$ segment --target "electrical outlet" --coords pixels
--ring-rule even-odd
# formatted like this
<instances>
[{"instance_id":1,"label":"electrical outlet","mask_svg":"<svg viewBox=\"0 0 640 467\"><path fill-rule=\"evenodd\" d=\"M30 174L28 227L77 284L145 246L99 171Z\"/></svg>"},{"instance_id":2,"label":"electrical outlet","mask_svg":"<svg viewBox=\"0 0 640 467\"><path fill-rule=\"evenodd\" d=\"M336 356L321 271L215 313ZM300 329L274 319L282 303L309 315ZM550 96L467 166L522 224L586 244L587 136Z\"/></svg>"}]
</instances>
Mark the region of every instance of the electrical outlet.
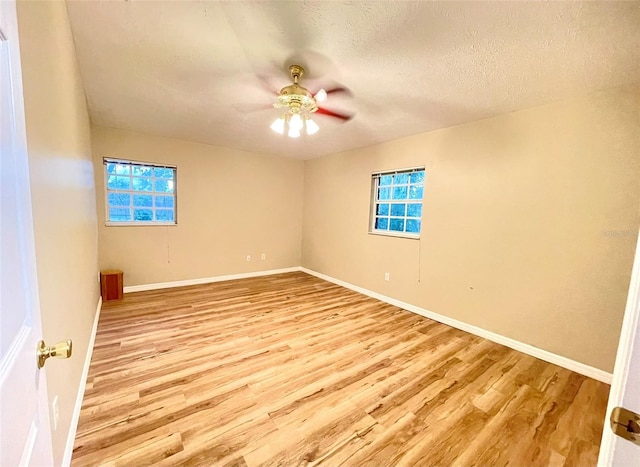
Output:
<instances>
[{"instance_id":1,"label":"electrical outlet","mask_svg":"<svg viewBox=\"0 0 640 467\"><path fill-rule=\"evenodd\" d=\"M390 281L390 273L386 272L384 275L384 280L386 281Z\"/></svg>"},{"instance_id":2,"label":"electrical outlet","mask_svg":"<svg viewBox=\"0 0 640 467\"><path fill-rule=\"evenodd\" d=\"M53 398L52 405L52 409L53 425L54 431L57 430L58 425L59 421L59 410L58 401L58 397L57 395Z\"/></svg>"},{"instance_id":3,"label":"electrical outlet","mask_svg":"<svg viewBox=\"0 0 640 467\"><path fill-rule=\"evenodd\" d=\"M266 255L267 254L263 253L261 255L261 260L266 260Z\"/></svg>"},{"instance_id":4,"label":"electrical outlet","mask_svg":"<svg viewBox=\"0 0 640 467\"><path fill-rule=\"evenodd\" d=\"M251 256L249 255L246 256L246 261L249 262L251 261Z\"/></svg>"}]
</instances>

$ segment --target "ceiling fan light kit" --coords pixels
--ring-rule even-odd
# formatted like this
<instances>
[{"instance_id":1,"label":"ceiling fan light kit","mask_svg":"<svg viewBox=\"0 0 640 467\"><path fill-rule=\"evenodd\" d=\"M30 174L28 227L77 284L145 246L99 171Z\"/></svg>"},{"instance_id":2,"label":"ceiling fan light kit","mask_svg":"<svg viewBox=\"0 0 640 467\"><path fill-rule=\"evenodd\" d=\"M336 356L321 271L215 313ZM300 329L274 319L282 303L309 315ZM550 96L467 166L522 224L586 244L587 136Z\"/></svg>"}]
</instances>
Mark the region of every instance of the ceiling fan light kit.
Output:
<instances>
[{"instance_id":1,"label":"ceiling fan light kit","mask_svg":"<svg viewBox=\"0 0 640 467\"><path fill-rule=\"evenodd\" d=\"M271 129L277 133L284 134L286 129L287 134L289 137L296 138L300 136L302 130L304 129L307 135L313 135L319 131L319 127L312 119L305 115L301 115L300 113L286 113L282 115L271 124Z\"/></svg>"},{"instance_id":2,"label":"ceiling fan light kit","mask_svg":"<svg viewBox=\"0 0 640 467\"><path fill-rule=\"evenodd\" d=\"M289 69L293 82L292 84L284 87L280 91L277 102L272 105L276 108L284 108L288 110L271 124L271 129L275 132L281 134L285 134L292 138L298 138L303 130L309 135L313 135L319 131L319 126L310 117L311 114L319 110L318 102L324 102L327 98L327 93L323 88L314 95L308 90L299 84L300 79L304 73L304 68L299 65L291 65Z\"/></svg>"}]
</instances>

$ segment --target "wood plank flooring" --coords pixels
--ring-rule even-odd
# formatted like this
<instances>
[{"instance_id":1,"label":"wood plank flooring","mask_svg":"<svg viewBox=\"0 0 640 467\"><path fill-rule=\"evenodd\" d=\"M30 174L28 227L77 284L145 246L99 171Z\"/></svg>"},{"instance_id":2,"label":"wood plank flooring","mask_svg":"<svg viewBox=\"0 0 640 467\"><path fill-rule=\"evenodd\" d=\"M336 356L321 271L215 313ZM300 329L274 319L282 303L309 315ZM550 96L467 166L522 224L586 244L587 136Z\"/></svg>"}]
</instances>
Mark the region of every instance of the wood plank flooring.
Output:
<instances>
[{"instance_id":1,"label":"wood plank flooring","mask_svg":"<svg viewBox=\"0 0 640 467\"><path fill-rule=\"evenodd\" d=\"M609 386L583 376L302 273L292 273L249 279L129 294L122 301L103 304L72 460L72 466L210 465L229 466L470 466L509 465L596 466Z\"/></svg>"}]
</instances>

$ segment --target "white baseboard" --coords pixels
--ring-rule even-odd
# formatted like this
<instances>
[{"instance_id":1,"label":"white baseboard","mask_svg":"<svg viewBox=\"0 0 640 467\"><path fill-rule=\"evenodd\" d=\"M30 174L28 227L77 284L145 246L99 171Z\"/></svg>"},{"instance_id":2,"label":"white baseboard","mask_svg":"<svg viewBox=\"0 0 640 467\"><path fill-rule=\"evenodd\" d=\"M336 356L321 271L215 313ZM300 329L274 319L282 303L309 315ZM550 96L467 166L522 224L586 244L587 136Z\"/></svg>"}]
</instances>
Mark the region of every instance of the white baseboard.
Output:
<instances>
[{"instance_id":1,"label":"white baseboard","mask_svg":"<svg viewBox=\"0 0 640 467\"><path fill-rule=\"evenodd\" d=\"M187 280L148 284L124 287L124 293L152 290L201 284L263 276L297 271L301 271L347 288L379 300L399 307L425 317L478 336L578 373L608 384L612 382L612 374L605 371L510 338L419 307L352 284L303 267L291 267L289 268L279 269Z\"/></svg>"},{"instance_id":2,"label":"white baseboard","mask_svg":"<svg viewBox=\"0 0 640 467\"><path fill-rule=\"evenodd\" d=\"M301 270L301 267L292 267L288 268L267 270L229 275L211 277L185 280L158 283L146 284L131 286L127 286L123 288L123 292L127 293L161 289L211 283L232 280L256 277L277 274L292 272Z\"/></svg>"},{"instance_id":3,"label":"white baseboard","mask_svg":"<svg viewBox=\"0 0 640 467\"><path fill-rule=\"evenodd\" d=\"M611 385L612 374L602 370L570 359L516 340L486 330L457 320L381 294L306 268L300 267L301 271L360 293L447 325L478 336L521 352L567 369Z\"/></svg>"},{"instance_id":4,"label":"white baseboard","mask_svg":"<svg viewBox=\"0 0 640 467\"><path fill-rule=\"evenodd\" d=\"M69 467L71 462L72 455L83 399L95 341L103 298L99 297L97 304L94 321L89 340L83 370L81 377L73 413L71 419L67 440L63 457L61 464L62 467Z\"/></svg>"}]
</instances>

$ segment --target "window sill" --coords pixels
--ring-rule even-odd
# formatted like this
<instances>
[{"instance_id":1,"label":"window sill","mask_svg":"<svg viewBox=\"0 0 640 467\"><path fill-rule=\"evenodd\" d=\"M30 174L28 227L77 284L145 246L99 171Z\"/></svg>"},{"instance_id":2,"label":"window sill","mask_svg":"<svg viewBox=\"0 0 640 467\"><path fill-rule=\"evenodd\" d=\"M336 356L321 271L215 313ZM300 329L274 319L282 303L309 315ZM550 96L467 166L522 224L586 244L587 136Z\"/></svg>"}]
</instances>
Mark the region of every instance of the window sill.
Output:
<instances>
[{"instance_id":1,"label":"window sill","mask_svg":"<svg viewBox=\"0 0 640 467\"><path fill-rule=\"evenodd\" d=\"M127 227L148 226L177 226L177 222L106 222L105 226L109 227L114 226L122 227L121 226Z\"/></svg>"},{"instance_id":2,"label":"window sill","mask_svg":"<svg viewBox=\"0 0 640 467\"><path fill-rule=\"evenodd\" d=\"M372 235L385 236L418 240L420 239L420 234L411 234L402 232L382 231L369 231L368 233Z\"/></svg>"}]
</instances>

